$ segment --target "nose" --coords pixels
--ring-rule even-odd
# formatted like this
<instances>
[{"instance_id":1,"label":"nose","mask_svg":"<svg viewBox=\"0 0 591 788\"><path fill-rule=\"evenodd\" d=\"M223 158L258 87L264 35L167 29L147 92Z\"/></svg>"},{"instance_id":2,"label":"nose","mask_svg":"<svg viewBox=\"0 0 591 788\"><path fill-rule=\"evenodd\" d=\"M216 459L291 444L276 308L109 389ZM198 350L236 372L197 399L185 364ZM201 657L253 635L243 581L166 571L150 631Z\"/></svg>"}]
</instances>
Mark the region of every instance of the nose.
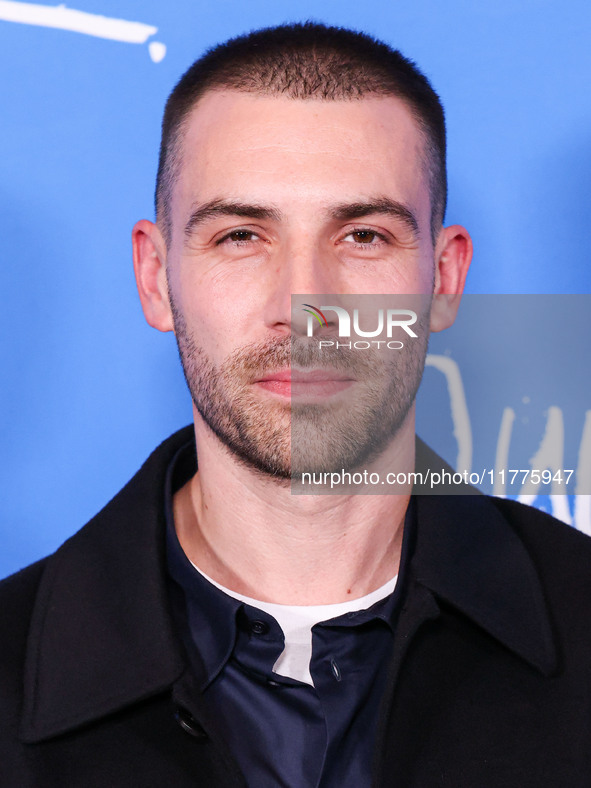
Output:
<instances>
[{"instance_id":1,"label":"nose","mask_svg":"<svg viewBox=\"0 0 591 788\"><path fill-rule=\"evenodd\" d=\"M287 247L275 256L264 308L264 319L267 326L280 333L306 335L309 319L320 320L314 313L321 304L327 303L328 295L339 293L339 279L338 262L328 252L324 251L317 245L310 242L297 247ZM329 325L331 316L326 315ZM320 331L320 326L315 326Z\"/></svg>"}]
</instances>

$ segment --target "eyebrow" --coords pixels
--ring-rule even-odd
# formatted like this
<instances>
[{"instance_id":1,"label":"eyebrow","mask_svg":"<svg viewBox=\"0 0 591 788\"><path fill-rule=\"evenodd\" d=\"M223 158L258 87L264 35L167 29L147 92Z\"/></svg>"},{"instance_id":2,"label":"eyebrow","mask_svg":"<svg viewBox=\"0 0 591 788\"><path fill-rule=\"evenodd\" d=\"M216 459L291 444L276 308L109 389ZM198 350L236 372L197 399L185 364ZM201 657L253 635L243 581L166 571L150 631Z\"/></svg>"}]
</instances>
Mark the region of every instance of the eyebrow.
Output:
<instances>
[{"instance_id":1,"label":"eyebrow","mask_svg":"<svg viewBox=\"0 0 591 788\"><path fill-rule=\"evenodd\" d=\"M273 208L257 205L253 205L236 202L231 202L220 199L216 199L194 208L185 226L185 236L188 238L195 229L209 219L216 218L222 216L236 216L261 220L273 220L278 221L281 217L280 212Z\"/></svg>"},{"instance_id":2,"label":"eyebrow","mask_svg":"<svg viewBox=\"0 0 591 788\"><path fill-rule=\"evenodd\" d=\"M190 237L191 233L199 226L210 219L225 216L236 216L261 220L281 221L282 216L281 212L271 207L225 200L221 199L215 199L194 208L185 226L185 237ZM418 222L411 210L401 203L386 197L382 197L366 201L340 204L329 209L328 214L332 219L339 221L349 221L362 218L372 214L381 214L390 216L401 221L415 236L419 234Z\"/></svg>"},{"instance_id":3,"label":"eyebrow","mask_svg":"<svg viewBox=\"0 0 591 788\"><path fill-rule=\"evenodd\" d=\"M330 213L333 218L340 221L348 221L361 218L368 215L375 214L381 214L390 216L401 221L415 236L419 234L418 222L415 216L408 207L397 201L385 197L381 197L366 202L348 203L336 206L331 209Z\"/></svg>"}]
</instances>

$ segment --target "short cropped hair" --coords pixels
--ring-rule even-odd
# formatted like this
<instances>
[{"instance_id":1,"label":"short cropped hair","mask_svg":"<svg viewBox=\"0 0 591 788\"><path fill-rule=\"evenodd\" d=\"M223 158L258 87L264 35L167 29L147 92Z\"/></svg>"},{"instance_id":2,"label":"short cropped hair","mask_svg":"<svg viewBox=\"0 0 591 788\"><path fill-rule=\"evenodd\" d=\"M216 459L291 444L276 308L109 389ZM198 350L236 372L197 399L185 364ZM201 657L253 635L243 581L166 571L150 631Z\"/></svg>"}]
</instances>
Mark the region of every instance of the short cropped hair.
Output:
<instances>
[{"instance_id":1,"label":"short cropped hair","mask_svg":"<svg viewBox=\"0 0 591 788\"><path fill-rule=\"evenodd\" d=\"M446 137L444 111L438 96L427 79L413 62L396 50L364 33L310 22L261 29L229 40L209 50L189 67L170 94L164 112L155 199L157 219L169 244L171 231L170 202L173 187L181 166L181 150L186 121L196 102L208 91L225 89L260 95L286 96L298 100L357 100L373 96L396 96L405 102L423 135L426 172L428 176L431 202L431 234L434 242L444 218L447 195L446 159Z\"/></svg>"}]
</instances>

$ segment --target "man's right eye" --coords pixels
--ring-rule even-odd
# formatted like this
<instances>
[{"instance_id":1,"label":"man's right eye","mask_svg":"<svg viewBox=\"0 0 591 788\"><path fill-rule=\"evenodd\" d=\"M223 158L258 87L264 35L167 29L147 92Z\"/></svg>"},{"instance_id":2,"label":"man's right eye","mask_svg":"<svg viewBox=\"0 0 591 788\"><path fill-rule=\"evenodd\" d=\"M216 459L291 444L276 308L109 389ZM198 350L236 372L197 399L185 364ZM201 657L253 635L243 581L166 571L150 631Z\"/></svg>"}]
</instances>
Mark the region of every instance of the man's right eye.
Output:
<instances>
[{"instance_id":1,"label":"man's right eye","mask_svg":"<svg viewBox=\"0 0 591 788\"><path fill-rule=\"evenodd\" d=\"M221 238L217 243L218 245L226 242L230 242L239 245L244 243L248 243L254 239L259 238L254 232L247 230L233 230Z\"/></svg>"}]
</instances>

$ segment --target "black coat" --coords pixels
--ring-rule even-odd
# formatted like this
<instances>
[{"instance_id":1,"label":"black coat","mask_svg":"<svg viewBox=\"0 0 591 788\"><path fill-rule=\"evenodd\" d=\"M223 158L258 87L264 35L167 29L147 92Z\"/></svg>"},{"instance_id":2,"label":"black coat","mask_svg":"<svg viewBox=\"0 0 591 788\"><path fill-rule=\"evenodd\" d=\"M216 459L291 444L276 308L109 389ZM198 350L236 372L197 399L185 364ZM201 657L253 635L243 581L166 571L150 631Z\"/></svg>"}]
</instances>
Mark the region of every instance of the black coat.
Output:
<instances>
[{"instance_id":1,"label":"black coat","mask_svg":"<svg viewBox=\"0 0 591 788\"><path fill-rule=\"evenodd\" d=\"M399 618L379 726L374 785L402 788L580 788L591 785L591 539L533 509L483 496L432 497L418 497L419 524L413 556L404 579L405 598ZM175 450L191 436L189 428L171 437L155 451L131 482L85 527L51 556L0 583L0 786L10 788L167 788L241 786L245 783L231 757L206 718L171 619L165 581L163 483L165 469Z\"/></svg>"}]
</instances>

